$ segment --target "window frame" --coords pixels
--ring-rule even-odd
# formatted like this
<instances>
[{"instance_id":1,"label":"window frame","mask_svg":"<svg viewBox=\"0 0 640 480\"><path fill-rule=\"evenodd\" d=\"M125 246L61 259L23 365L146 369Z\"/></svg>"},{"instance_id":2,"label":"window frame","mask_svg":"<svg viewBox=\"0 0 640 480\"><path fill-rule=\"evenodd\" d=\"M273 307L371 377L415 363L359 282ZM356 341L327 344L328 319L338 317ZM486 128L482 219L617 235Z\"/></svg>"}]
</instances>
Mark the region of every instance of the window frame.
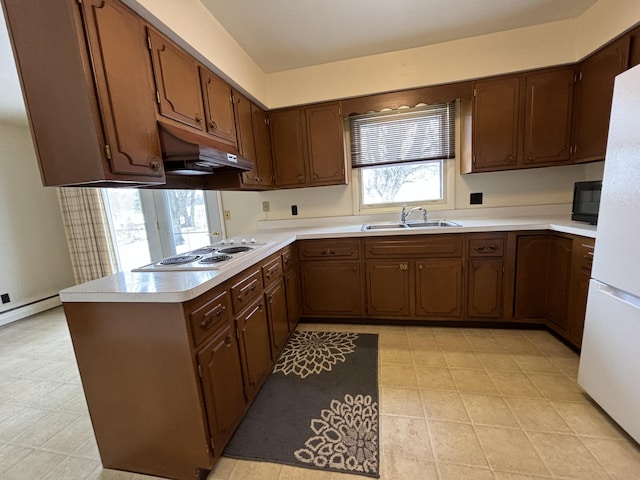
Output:
<instances>
[{"instance_id":1,"label":"window frame","mask_svg":"<svg viewBox=\"0 0 640 480\"><path fill-rule=\"evenodd\" d=\"M364 204L361 172L365 167L353 168L349 160L352 189L352 199L355 213L364 215L394 213L399 212L403 204L409 207L418 206L424 206L431 210L455 210L455 192L456 176L459 170L459 160L461 151L462 129L460 99L455 101L455 154L453 158L443 159L443 199L435 200L420 200L412 202L394 202L375 204ZM345 128L347 152L347 158L351 159L351 143L349 123L349 119L345 117Z\"/></svg>"}]
</instances>

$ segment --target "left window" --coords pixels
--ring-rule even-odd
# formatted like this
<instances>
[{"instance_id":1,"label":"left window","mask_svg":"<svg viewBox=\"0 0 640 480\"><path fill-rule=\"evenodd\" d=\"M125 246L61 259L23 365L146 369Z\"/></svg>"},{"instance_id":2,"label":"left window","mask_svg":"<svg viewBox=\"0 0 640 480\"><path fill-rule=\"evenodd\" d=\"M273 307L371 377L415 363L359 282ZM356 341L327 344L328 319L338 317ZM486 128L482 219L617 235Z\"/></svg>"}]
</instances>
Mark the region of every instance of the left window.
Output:
<instances>
[{"instance_id":1,"label":"left window","mask_svg":"<svg viewBox=\"0 0 640 480\"><path fill-rule=\"evenodd\" d=\"M182 253L211 243L224 236L224 231L219 208L220 201L218 192L197 190L149 190L127 189L103 189L105 201L116 249L119 269L124 272L166 257Z\"/></svg>"}]
</instances>

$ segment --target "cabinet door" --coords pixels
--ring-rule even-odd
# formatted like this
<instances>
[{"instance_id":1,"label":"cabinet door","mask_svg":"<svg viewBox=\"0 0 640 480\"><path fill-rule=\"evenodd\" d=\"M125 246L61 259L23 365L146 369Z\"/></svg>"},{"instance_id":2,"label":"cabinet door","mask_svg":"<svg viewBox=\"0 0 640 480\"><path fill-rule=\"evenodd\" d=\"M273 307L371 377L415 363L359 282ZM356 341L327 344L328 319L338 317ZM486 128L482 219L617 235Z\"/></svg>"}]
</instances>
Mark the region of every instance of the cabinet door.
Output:
<instances>
[{"instance_id":1,"label":"cabinet door","mask_svg":"<svg viewBox=\"0 0 640 480\"><path fill-rule=\"evenodd\" d=\"M409 263L405 261L367 261L366 266L366 280L367 312L368 316L398 316L405 317L410 315L410 286Z\"/></svg>"},{"instance_id":2,"label":"cabinet door","mask_svg":"<svg viewBox=\"0 0 640 480\"><path fill-rule=\"evenodd\" d=\"M147 27L152 56L152 61L157 93L157 98L160 114L166 117L203 131L203 103L197 62L189 55L168 39L152 29Z\"/></svg>"},{"instance_id":3,"label":"cabinet door","mask_svg":"<svg viewBox=\"0 0 640 480\"><path fill-rule=\"evenodd\" d=\"M346 183L343 123L340 103L332 103L313 107L309 107L304 110L306 125L309 166L309 182L313 185L333 185Z\"/></svg>"},{"instance_id":4,"label":"cabinet door","mask_svg":"<svg viewBox=\"0 0 640 480\"><path fill-rule=\"evenodd\" d=\"M636 27L629 33L630 41L629 63L628 67L631 68L639 64L640 64L640 27Z\"/></svg>"},{"instance_id":5,"label":"cabinet door","mask_svg":"<svg viewBox=\"0 0 640 480\"><path fill-rule=\"evenodd\" d=\"M516 268L514 314L515 318L544 317L546 313L546 286L549 256L549 244L547 235L521 235L517 239Z\"/></svg>"},{"instance_id":6,"label":"cabinet door","mask_svg":"<svg viewBox=\"0 0 640 480\"><path fill-rule=\"evenodd\" d=\"M571 293L569 305L568 338L576 347L581 347L586 312L587 298L593 258L594 246L594 239L581 237L574 238L571 289Z\"/></svg>"},{"instance_id":7,"label":"cabinet door","mask_svg":"<svg viewBox=\"0 0 640 480\"><path fill-rule=\"evenodd\" d=\"M488 318L497 319L501 318L502 310L503 263L501 258L485 259L487 258L477 258L468 261L468 270L467 315L470 318Z\"/></svg>"},{"instance_id":8,"label":"cabinet door","mask_svg":"<svg viewBox=\"0 0 640 480\"><path fill-rule=\"evenodd\" d=\"M278 356L285 344L289 336L289 324L287 312L287 301L285 293L284 281L281 279L265 292L265 298L267 309L267 314L269 322L271 335L272 360Z\"/></svg>"},{"instance_id":9,"label":"cabinet door","mask_svg":"<svg viewBox=\"0 0 640 480\"><path fill-rule=\"evenodd\" d=\"M153 104L154 93L152 75L148 65L148 56L144 41L144 27L141 20L119 2L100 0L87 0L81 4L93 64L98 97L108 149L106 154L112 173L163 177L161 152Z\"/></svg>"},{"instance_id":10,"label":"cabinet door","mask_svg":"<svg viewBox=\"0 0 640 480\"><path fill-rule=\"evenodd\" d=\"M629 37L625 36L590 56L578 66L574 108L573 155L573 162L578 163L604 159L606 148L615 76L627 69L629 52Z\"/></svg>"},{"instance_id":11,"label":"cabinet door","mask_svg":"<svg viewBox=\"0 0 640 480\"><path fill-rule=\"evenodd\" d=\"M240 336L240 346L244 377L244 384L247 400L251 401L254 397L271 367L271 354L269 326L263 297L256 300L247 310L236 319L238 331Z\"/></svg>"},{"instance_id":12,"label":"cabinet door","mask_svg":"<svg viewBox=\"0 0 640 480\"><path fill-rule=\"evenodd\" d=\"M416 316L432 318L460 318L462 314L463 297L462 296L463 288L462 273L462 259L432 259L416 262Z\"/></svg>"},{"instance_id":13,"label":"cabinet door","mask_svg":"<svg viewBox=\"0 0 640 480\"><path fill-rule=\"evenodd\" d=\"M234 99L237 130L238 146L239 151L242 156L254 162L254 168L248 171L242 172L242 183L245 185L259 185L259 166L256 160L256 148L253 121L252 103L239 93L234 92Z\"/></svg>"},{"instance_id":14,"label":"cabinet door","mask_svg":"<svg viewBox=\"0 0 640 480\"><path fill-rule=\"evenodd\" d=\"M269 123L268 117L266 112L252 103L253 126L256 154L256 161L258 172L258 181L260 185L267 187L272 186L274 182L273 163L272 158L271 141Z\"/></svg>"},{"instance_id":15,"label":"cabinet door","mask_svg":"<svg viewBox=\"0 0 640 480\"><path fill-rule=\"evenodd\" d=\"M302 118L302 112L297 109L269 113L274 168L275 186L301 186L307 183L309 175L307 169L305 135Z\"/></svg>"},{"instance_id":16,"label":"cabinet door","mask_svg":"<svg viewBox=\"0 0 640 480\"><path fill-rule=\"evenodd\" d=\"M287 314L289 322L289 331L291 331L297 326L300 316L300 279L297 265L286 271L284 276L285 282L285 289L287 301Z\"/></svg>"},{"instance_id":17,"label":"cabinet door","mask_svg":"<svg viewBox=\"0 0 640 480\"><path fill-rule=\"evenodd\" d=\"M218 140L230 145L237 147L236 129L235 122L234 105L231 88L228 84L208 70L200 66L199 69L202 92L204 103L206 132L213 136Z\"/></svg>"},{"instance_id":18,"label":"cabinet door","mask_svg":"<svg viewBox=\"0 0 640 480\"><path fill-rule=\"evenodd\" d=\"M201 377L203 391L210 432L213 440L214 455L219 454L243 415L246 403L244 389L240 355L236 336L231 324L227 324L215 337L212 341L197 354L197 360Z\"/></svg>"},{"instance_id":19,"label":"cabinet door","mask_svg":"<svg viewBox=\"0 0 640 480\"><path fill-rule=\"evenodd\" d=\"M523 161L524 165L543 165L570 161L572 107L573 104L574 69L569 67L563 69L539 72L525 76L525 89L526 94L525 113L524 148Z\"/></svg>"},{"instance_id":20,"label":"cabinet door","mask_svg":"<svg viewBox=\"0 0 640 480\"><path fill-rule=\"evenodd\" d=\"M503 77L496 79L477 82L474 88L472 143L473 155L473 171L494 170L513 168L517 165L519 139L518 134L520 110L520 77Z\"/></svg>"},{"instance_id":21,"label":"cabinet door","mask_svg":"<svg viewBox=\"0 0 640 480\"><path fill-rule=\"evenodd\" d=\"M560 328L562 333L566 334L568 318L568 302L570 290L572 251L573 242L570 238L551 236L549 240L549 254L547 280L541 287L546 286L547 295L546 302L546 311L548 319Z\"/></svg>"},{"instance_id":22,"label":"cabinet door","mask_svg":"<svg viewBox=\"0 0 640 480\"><path fill-rule=\"evenodd\" d=\"M315 315L344 317L361 316L363 312L363 293L360 263L353 261L319 261L315 262L301 262L301 278L303 305L303 315Z\"/></svg>"}]
</instances>

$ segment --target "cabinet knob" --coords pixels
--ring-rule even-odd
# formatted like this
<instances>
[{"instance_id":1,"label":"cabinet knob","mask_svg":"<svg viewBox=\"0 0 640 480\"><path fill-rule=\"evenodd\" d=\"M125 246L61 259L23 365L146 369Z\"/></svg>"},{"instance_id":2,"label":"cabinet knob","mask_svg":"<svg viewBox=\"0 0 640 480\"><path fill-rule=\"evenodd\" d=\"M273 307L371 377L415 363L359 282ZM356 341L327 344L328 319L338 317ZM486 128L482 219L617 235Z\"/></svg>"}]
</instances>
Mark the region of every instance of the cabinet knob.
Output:
<instances>
[{"instance_id":1,"label":"cabinet knob","mask_svg":"<svg viewBox=\"0 0 640 480\"><path fill-rule=\"evenodd\" d=\"M155 171L159 171L161 168L161 163L157 161L152 161L150 165L151 169Z\"/></svg>"},{"instance_id":2,"label":"cabinet knob","mask_svg":"<svg viewBox=\"0 0 640 480\"><path fill-rule=\"evenodd\" d=\"M474 264L473 265L473 269L476 270L480 269L480 265L476 263Z\"/></svg>"},{"instance_id":3,"label":"cabinet knob","mask_svg":"<svg viewBox=\"0 0 640 480\"><path fill-rule=\"evenodd\" d=\"M228 347L230 347L232 342L232 336L233 335L229 334L225 337L225 345Z\"/></svg>"},{"instance_id":4,"label":"cabinet knob","mask_svg":"<svg viewBox=\"0 0 640 480\"><path fill-rule=\"evenodd\" d=\"M422 271L423 269L424 271L424 267L421 263L419 266L418 264L418 269Z\"/></svg>"},{"instance_id":5,"label":"cabinet knob","mask_svg":"<svg viewBox=\"0 0 640 480\"><path fill-rule=\"evenodd\" d=\"M195 121L199 123L202 121L202 117L198 114L197 113L194 117Z\"/></svg>"},{"instance_id":6,"label":"cabinet knob","mask_svg":"<svg viewBox=\"0 0 640 480\"><path fill-rule=\"evenodd\" d=\"M404 263L401 263L399 266L399 267L401 271L405 271L408 270L408 264Z\"/></svg>"},{"instance_id":7,"label":"cabinet knob","mask_svg":"<svg viewBox=\"0 0 640 480\"><path fill-rule=\"evenodd\" d=\"M209 125L211 129L217 129L217 123L215 121L211 120L210 119Z\"/></svg>"}]
</instances>

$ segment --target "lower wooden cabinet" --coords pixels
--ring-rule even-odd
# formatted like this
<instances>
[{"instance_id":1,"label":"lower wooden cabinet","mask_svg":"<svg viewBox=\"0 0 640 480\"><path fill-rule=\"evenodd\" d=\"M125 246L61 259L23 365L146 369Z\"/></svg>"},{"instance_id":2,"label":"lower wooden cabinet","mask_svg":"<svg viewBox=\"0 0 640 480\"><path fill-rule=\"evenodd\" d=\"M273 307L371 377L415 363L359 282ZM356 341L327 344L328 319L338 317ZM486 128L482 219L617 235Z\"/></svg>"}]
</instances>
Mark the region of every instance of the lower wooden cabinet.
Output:
<instances>
[{"instance_id":1,"label":"lower wooden cabinet","mask_svg":"<svg viewBox=\"0 0 640 480\"><path fill-rule=\"evenodd\" d=\"M231 323L226 323L206 346L197 353L197 360L202 386L210 432L212 440L214 455L220 454L224 446L239 423L245 411L246 402L239 347L235 329Z\"/></svg>"},{"instance_id":2,"label":"lower wooden cabinet","mask_svg":"<svg viewBox=\"0 0 640 480\"><path fill-rule=\"evenodd\" d=\"M300 287L300 280L299 267L296 262L289 270L284 273L285 290L287 303L287 315L289 323L289 331L292 331L296 326L300 318L301 314Z\"/></svg>"},{"instance_id":3,"label":"lower wooden cabinet","mask_svg":"<svg viewBox=\"0 0 640 480\"><path fill-rule=\"evenodd\" d=\"M298 250L300 261L300 278L302 294L302 314L306 316L321 317L325 316L334 317L359 317L363 315L364 309L364 293L359 239L332 239L330 240L306 240L299 243Z\"/></svg>"},{"instance_id":4,"label":"lower wooden cabinet","mask_svg":"<svg viewBox=\"0 0 640 480\"><path fill-rule=\"evenodd\" d=\"M417 317L433 319L460 319L463 311L463 274L462 259L429 259L415 262L415 313Z\"/></svg>"},{"instance_id":5,"label":"lower wooden cabinet","mask_svg":"<svg viewBox=\"0 0 640 480\"><path fill-rule=\"evenodd\" d=\"M247 399L252 400L271 367L271 351L269 327L264 300L261 296L236 319L236 325L238 330L244 377L244 385Z\"/></svg>"},{"instance_id":6,"label":"lower wooden cabinet","mask_svg":"<svg viewBox=\"0 0 640 480\"><path fill-rule=\"evenodd\" d=\"M502 315L503 267L503 262L502 258L475 258L467 261L468 286L467 303L467 317L471 318L486 319L500 319Z\"/></svg>"},{"instance_id":7,"label":"lower wooden cabinet","mask_svg":"<svg viewBox=\"0 0 640 480\"><path fill-rule=\"evenodd\" d=\"M528 320L543 319L548 327L577 347L581 344L594 244L594 240L590 238L560 233L532 232L517 235L517 251L515 281L514 316L516 320Z\"/></svg>"},{"instance_id":8,"label":"lower wooden cabinet","mask_svg":"<svg viewBox=\"0 0 640 480\"><path fill-rule=\"evenodd\" d=\"M272 359L278 358L277 357L287 341L290 333L287 308L287 301L285 293L285 284L282 278L281 278L265 291L265 300L270 329Z\"/></svg>"},{"instance_id":9,"label":"lower wooden cabinet","mask_svg":"<svg viewBox=\"0 0 640 480\"><path fill-rule=\"evenodd\" d=\"M545 285L546 289L546 312L548 320L554 323L563 335L566 335L568 324L568 301L570 290L573 240L569 238L552 235L549 239L549 249L547 281Z\"/></svg>"},{"instance_id":10,"label":"lower wooden cabinet","mask_svg":"<svg viewBox=\"0 0 640 480\"><path fill-rule=\"evenodd\" d=\"M367 297L366 312L368 317L409 317L411 313L411 284L409 266L409 262L392 260L366 261L366 293Z\"/></svg>"},{"instance_id":11,"label":"lower wooden cabinet","mask_svg":"<svg viewBox=\"0 0 640 480\"><path fill-rule=\"evenodd\" d=\"M308 316L359 317L363 315L363 294L361 266L359 261L323 261L301 262L300 266L302 293L302 314Z\"/></svg>"},{"instance_id":12,"label":"lower wooden cabinet","mask_svg":"<svg viewBox=\"0 0 640 480\"><path fill-rule=\"evenodd\" d=\"M467 235L467 273L466 318L473 319L498 320L502 319L504 262L503 258L507 236L503 233L479 233Z\"/></svg>"},{"instance_id":13,"label":"lower wooden cabinet","mask_svg":"<svg viewBox=\"0 0 640 480\"><path fill-rule=\"evenodd\" d=\"M582 237L574 237L571 289L569 305L569 316L567 324L567 338L575 347L580 347L582 342L587 300L593 257L595 243L594 239Z\"/></svg>"}]
</instances>

